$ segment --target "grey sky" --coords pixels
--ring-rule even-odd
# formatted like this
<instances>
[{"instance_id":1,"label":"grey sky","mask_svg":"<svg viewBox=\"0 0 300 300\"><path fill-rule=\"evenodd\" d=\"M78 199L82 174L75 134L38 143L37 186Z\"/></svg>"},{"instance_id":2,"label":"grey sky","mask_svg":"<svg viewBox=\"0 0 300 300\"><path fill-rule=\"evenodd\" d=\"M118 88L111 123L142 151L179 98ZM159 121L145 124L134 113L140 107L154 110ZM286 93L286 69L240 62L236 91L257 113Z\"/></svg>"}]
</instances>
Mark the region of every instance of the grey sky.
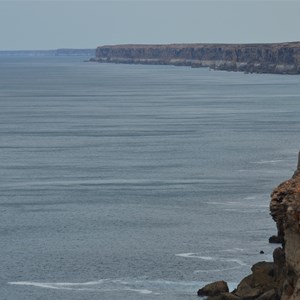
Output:
<instances>
[{"instance_id":1,"label":"grey sky","mask_svg":"<svg viewBox=\"0 0 300 300\"><path fill-rule=\"evenodd\" d=\"M37 1L21 0L0 1L0 50L29 49L82 48L93 48L99 45L130 43L208 43L212 42L225 43L275 42L294 41L300 41L300 0L219 0L175 1L143 0L135 1L123 0L99 1L79 0L41 0Z\"/></svg>"}]
</instances>

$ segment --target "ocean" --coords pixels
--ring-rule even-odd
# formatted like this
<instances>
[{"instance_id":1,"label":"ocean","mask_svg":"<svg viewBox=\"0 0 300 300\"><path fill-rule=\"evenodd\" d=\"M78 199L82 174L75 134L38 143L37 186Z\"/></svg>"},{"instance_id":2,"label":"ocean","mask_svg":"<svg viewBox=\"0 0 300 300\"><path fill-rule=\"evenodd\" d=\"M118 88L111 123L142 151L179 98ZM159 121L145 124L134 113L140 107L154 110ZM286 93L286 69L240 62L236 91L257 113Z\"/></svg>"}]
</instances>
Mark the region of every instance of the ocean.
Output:
<instances>
[{"instance_id":1,"label":"ocean","mask_svg":"<svg viewBox=\"0 0 300 300\"><path fill-rule=\"evenodd\" d=\"M245 74L184 67L86 63L81 57L0 58L0 267L0 296L6 300L97 300L101 299L148 300L198 299L195 292L206 283L221 279L227 281L232 289L250 271L251 265L262 260L271 261L274 245L268 244L268 237L276 233L276 227L269 214L269 195L278 184L291 176L296 167L299 148L300 116L300 77L268 74Z\"/></svg>"}]
</instances>

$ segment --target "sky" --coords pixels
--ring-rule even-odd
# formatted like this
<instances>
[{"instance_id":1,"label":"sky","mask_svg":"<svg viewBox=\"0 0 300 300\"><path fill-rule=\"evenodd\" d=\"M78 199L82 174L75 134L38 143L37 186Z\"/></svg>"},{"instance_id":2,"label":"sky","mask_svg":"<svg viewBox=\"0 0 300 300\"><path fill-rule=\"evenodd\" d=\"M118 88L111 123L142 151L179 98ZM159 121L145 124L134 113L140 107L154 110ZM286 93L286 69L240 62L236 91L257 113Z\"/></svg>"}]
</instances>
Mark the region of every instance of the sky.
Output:
<instances>
[{"instance_id":1,"label":"sky","mask_svg":"<svg viewBox=\"0 0 300 300\"><path fill-rule=\"evenodd\" d=\"M169 0L138 0L134 1L128 0L93 0L38 0L34 1L26 0L0 0L0 50L39 50L65 48L95 48L102 45L123 44L156 44L179 43L262 43L300 41L300 0L183 0L179 1Z\"/></svg>"}]
</instances>

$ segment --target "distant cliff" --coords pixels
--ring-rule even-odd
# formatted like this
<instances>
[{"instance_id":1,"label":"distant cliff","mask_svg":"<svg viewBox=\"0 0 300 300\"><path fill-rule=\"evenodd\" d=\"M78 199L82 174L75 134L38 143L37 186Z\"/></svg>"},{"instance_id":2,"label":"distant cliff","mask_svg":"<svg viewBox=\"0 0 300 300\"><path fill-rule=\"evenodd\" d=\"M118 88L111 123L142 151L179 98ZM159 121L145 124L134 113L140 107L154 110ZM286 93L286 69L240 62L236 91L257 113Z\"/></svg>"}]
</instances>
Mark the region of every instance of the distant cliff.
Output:
<instances>
[{"instance_id":1,"label":"distant cliff","mask_svg":"<svg viewBox=\"0 0 300 300\"><path fill-rule=\"evenodd\" d=\"M199 67L207 67L218 70L239 71L254 73L300 74L300 42L293 42L291 43L263 44L180 44L158 45L125 45L101 46L96 49L96 58L91 60L101 62L139 64L160 64Z\"/></svg>"},{"instance_id":2,"label":"distant cliff","mask_svg":"<svg viewBox=\"0 0 300 300\"><path fill-rule=\"evenodd\" d=\"M58 56L83 56L90 57L95 55L95 49L77 49L61 48L63 49L49 50L4 50L0 51L0 57L39 57Z\"/></svg>"}]
</instances>

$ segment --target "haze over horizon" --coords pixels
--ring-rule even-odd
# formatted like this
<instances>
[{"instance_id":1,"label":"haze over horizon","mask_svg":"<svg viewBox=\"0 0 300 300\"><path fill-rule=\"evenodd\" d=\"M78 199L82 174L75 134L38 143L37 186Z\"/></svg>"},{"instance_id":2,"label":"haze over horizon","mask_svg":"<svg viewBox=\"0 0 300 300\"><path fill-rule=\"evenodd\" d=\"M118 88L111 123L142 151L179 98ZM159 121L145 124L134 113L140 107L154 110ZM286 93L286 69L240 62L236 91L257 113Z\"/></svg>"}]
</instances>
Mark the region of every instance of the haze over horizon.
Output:
<instances>
[{"instance_id":1,"label":"haze over horizon","mask_svg":"<svg viewBox=\"0 0 300 300\"><path fill-rule=\"evenodd\" d=\"M0 0L0 33L1 37L0 50L44 50L62 48L95 48L102 45L123 44L156 44L179 43L268 43L300 41L300 20L298 16L300 9L300 1L284 0L243 0L237 1L222 0L174 1L170 0L158 1L141 0L137 1L120 0L116 1L107 1L55 0L51 1L47 0L34 1L26 0Z\"/></svg>"}]
</instances>

